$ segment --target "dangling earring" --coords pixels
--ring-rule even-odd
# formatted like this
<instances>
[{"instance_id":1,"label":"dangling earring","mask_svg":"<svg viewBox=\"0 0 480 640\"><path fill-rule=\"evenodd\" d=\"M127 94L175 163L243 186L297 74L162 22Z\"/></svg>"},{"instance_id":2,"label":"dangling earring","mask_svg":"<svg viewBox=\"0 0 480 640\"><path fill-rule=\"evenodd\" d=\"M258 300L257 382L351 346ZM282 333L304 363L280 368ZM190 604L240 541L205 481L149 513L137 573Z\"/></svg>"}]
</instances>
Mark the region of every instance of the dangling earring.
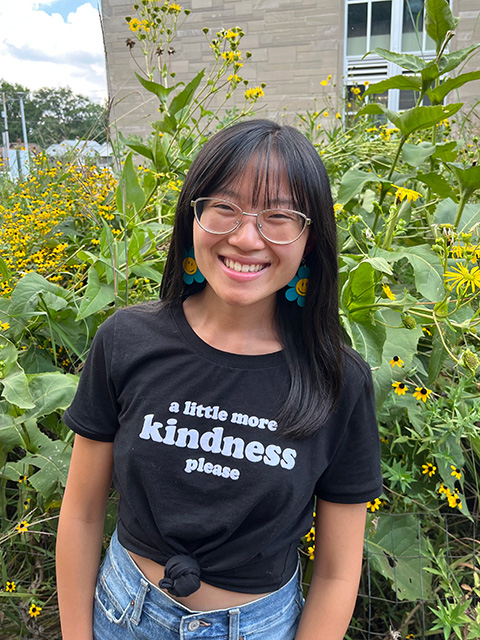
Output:
<instances>
[{"instance_id":1,"label":"dangling earring","mask_svg":"<svg viewBox=\"0 0 480 640\"><path fill-rule=\"evenodd\" d=\"M310 272L309 267L302 262L295 277L288 283L285 293L286 299L292 302L296 301L299 307L304 307L305 303L305 297L307 292Z\"/></svg>"},{"instance_id":2,"label":"dangling earring","mask_svg":"<svg viewBox=\"0 0 480 640\"><path fill-rule=\"evenodd\" d=\"M198 268L194 255L194 249L192 246L188 251L184 250L183 271L183 280L187 285L191 285L194 281L201 284L205 279L203 275Z\"/></svg>"}]
</instances>

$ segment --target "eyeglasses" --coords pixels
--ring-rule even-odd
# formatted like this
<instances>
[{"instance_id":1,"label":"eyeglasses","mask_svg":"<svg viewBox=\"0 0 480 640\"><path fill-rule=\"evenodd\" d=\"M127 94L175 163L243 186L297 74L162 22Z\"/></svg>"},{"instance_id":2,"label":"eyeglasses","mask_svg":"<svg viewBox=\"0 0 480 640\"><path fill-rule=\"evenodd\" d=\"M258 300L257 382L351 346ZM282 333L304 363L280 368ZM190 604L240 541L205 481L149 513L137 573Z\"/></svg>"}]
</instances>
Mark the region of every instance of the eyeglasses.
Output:
<instances>
[{"instance_id":1,"label":"eyeglasses","mask_svg":"<svg viewBox=\"0 0 480 640\"><path fill-rule=\"evenodd\" d=\"M307 226L312 224L312 220L302 213L293 210L276 208L263 210L257 213L246 213L238 206L228 201L216 198L202 197L191 202L197 222L203 230L209 233L219 235L225 235L233 232L240 227L243 222L243 216L251 216L256 218L256 225L261 236L268 241L275 244L289 244L295 242L302 234Z\"/></svg>"}]
</instances>

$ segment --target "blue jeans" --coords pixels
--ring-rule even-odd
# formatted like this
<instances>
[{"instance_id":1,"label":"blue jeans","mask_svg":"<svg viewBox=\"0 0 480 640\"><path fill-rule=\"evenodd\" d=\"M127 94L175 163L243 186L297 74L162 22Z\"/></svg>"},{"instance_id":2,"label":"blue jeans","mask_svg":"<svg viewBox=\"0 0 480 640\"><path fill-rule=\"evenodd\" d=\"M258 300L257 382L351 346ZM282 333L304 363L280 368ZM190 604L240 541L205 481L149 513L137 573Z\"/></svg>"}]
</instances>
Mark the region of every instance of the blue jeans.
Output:
<instances>
[{"instance_id":1,"label":"blue jeans","mask_svg":"<svg viewBox=\"0 0 480 640\"><path fill-rule=\"evenodd\" d=\"M247 604L229 609L201 612L192 611L172 599L156 586L148 581L119 542L115 532L98 576L94 608L94 640L280 640L294 640L303 605L303 599L298 570L288 583L279 590Z\"/></svg>"}]
</instances>

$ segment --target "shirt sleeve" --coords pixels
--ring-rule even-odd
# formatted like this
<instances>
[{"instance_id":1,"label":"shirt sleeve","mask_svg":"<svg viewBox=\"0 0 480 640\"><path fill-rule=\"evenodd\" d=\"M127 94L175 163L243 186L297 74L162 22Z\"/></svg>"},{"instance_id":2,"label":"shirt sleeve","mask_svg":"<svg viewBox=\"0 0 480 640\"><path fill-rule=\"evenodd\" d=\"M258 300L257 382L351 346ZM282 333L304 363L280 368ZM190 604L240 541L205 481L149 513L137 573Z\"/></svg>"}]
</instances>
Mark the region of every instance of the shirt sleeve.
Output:
<instances>
[{"instance_id":1,"label":"shirt sleeve","mask_svg":"<svg viewBox=\"0 0 480 640\"><path fill-rule=\"evenodd\" d=\"M372 501L382 493L381 457L379 435L375 412L375 406L373 386L370 370L367 371L363 389L351 412L345 429L337 449L330 463L317 482L315 492L318 497L327 501L349 504Z\"/></svg>"},{"instance_id":2,"label":"shirt sleeve","mask_svg":"<svg viewBox=\"0 0 480 640\"><path fill-rule=\"evenodd\" d=\"M112 379L112 361L113 341L116 319L113 317L106 320L98 329L81 373L79 383L76 394L70 406L65 412L63 418L68 427L81 436L94 440L106 442L113 442L118 426L118 414L119 410L114 383Z\"/></svg>"}]
</instances>

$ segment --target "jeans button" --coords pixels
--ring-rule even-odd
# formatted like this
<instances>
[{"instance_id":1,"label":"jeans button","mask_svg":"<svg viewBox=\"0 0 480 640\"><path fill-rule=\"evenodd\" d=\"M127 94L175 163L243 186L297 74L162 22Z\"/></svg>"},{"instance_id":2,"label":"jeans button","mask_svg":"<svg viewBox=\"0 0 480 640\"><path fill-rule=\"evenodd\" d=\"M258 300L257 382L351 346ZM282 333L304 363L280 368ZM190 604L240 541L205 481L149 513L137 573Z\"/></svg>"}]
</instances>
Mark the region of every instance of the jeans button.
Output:
<instances>
[{"instance_id":1,"label":"jeans button","mask_svg":"<svg viewBox=\"0 0 480 640\"><path fill-rule=\"evenodd\" d=\"M200 627L200 623L198 620L194 620L190 622L189 622L187 626L188 631L195 631Z\"/></svg>"}]
</instances>

